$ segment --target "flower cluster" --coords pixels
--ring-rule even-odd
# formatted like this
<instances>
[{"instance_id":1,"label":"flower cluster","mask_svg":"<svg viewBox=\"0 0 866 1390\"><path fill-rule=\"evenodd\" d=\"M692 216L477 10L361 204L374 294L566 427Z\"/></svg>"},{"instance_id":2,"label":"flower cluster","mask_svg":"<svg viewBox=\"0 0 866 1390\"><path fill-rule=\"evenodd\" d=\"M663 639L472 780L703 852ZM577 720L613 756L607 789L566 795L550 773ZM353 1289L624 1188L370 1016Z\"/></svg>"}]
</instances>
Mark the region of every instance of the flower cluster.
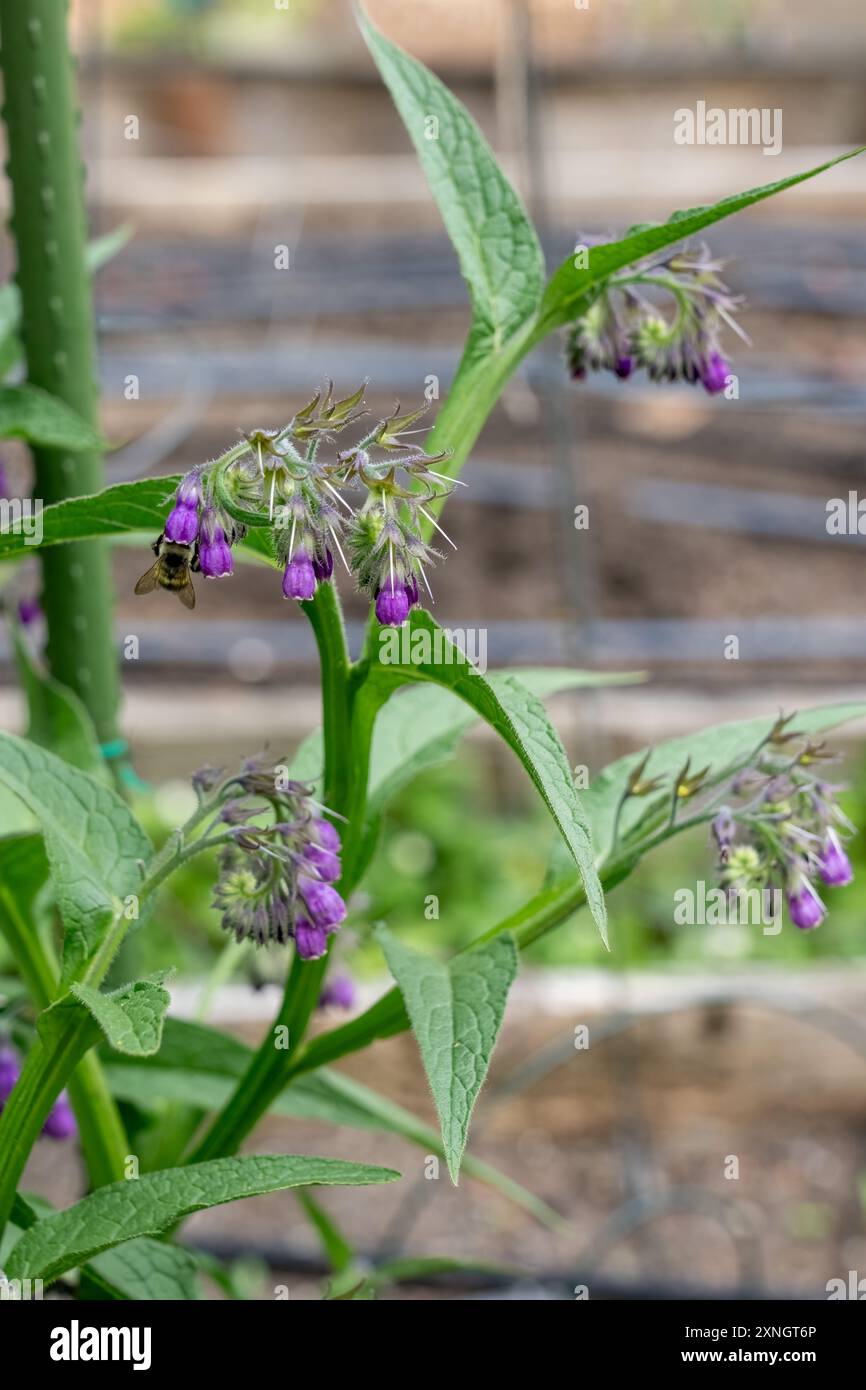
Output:
<instances>
[{"instance_id":1,"label":"flower cluster","mask_svg":"<svg viewBox=\"0 0 866 1390\"><path fill-rule=\"evenodd\" d=\"M76 1137L77 1127L66 1093L62 1092L55 1102L44 1123L42 1132L44 1136L57 1140L64 1140ZM2 1111L20 1077L21 1070L16 1053L8 1046L0 1046L0 1113Z\"/></svg>"},{"instance_id":2,"label":"flower cluster","mask_svg":"<svg viewBox=\"0 0 866 1390\"><path fill-rule=\"evenodd\" d=\"M249 760L238 775L221 784L217 793L218 810L215 823L230 828L224 832L213 905L222 913L222 926L239 940L248 938L260 945L293 941L300 958L308 960L326 955L329 935L337 930L346 915L346 905L334 885L341 877L340 835L306 785L283 776L281 768L271 769L261 758ZM214 775L209 770L197 775L198 788L206 788Z\"/></svg>"},{"instance_id":3,"label":"flower cluster","mask_svg":"<svg viewBox=\"0 0 866 1390\"><path fill-rule=\"evenodd\" d=\"M193 470L182 479L164 527L163 538L172 543L191 548L194 552L190 567L208 578L228 577L233 571L232 545L243 535L243 528L238 527L231 518L215 504L212 491L208 486L201 468Z\"/></svg>"},{"instance_id":4,"label":"flower cluster","mask_svg":"<svg viewBox=\"0 0 866 1390\"><path fill-rule=\"evenodd\" d=\"M232 545L254 527L267 536L283 574L282 591L285 598L309 602L319 585L332 577L336 552L362 591L374 601L377 618L383 625L402 625L419 600L421 584L429 588L425 571L437 555L422 537L422 520L445 536L428 505L449 492L455 483L432 467L447 455L431 455L405 438L425 411L401 415L398 407L353 445L326 459L321 448L367 413L364 403L365 384L345 399L334 400L330 382L325 393L319 392L281 430L256 430L214 463L196 467L182 479L173 500L162 536L156 546L157 564L140 582L136 592L147 592L158 585L178 592L190 608L195 600L186 587L186 550L190 569L215 579L232 573ZM367 496L356 512L343 494L359 487ZM167 542L175 553L162 554Z\"/></svg>"},{"instance_id":5,"label":"flower cluster","mask_svg":"<svg viewBox=\"0 0 866 1390\"><path fill-rule=\"evenodd\" d=\"M696 251L683 250L648 258L631 271L608 279L602 292L568 333L567 358L572 378L584 380L589 370L609 370L623 380L642 367L653 381L700 382L711 395L725 389L730 368L719 344L725 324L749 342L732 315L741 301L733 298L719 276L724 263L713 259L705 245ZM654 299L661 295L673 301L674 309L670 318L662 314Z\"/></svg>"},{"instance_id":6,"label":"flower cluster","mask_svg":"<svg viewBox=\"0 0 866 1390\"><path fill-rule=\"evenodd\" d=\"M818 927L827 913L815 883L829 887L844 886L853 880L853 871L842 841L855 829L838 804L837 788L811 770L834 757L823 746L806 739L798 751L789 753L787 745L799 736L784 729L789 720L779 719L772 735L753 762L734 777L729 788L730 804L721 808L710 826L718 852L720 880L733 896L753 888L783 888L792 922L803 931Z\"/></svg>"}]
</instances>

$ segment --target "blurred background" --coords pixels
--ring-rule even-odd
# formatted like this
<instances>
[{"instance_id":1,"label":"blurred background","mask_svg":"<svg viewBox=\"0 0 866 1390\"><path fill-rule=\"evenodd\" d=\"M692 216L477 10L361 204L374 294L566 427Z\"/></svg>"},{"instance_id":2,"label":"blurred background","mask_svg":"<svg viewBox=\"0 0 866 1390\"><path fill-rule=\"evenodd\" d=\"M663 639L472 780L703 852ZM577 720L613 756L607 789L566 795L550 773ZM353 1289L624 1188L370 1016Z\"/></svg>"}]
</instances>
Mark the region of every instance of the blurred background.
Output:
<instances>
[{"instance_id":1,"label":"blurred background","mask_svg":"<svg viewBox=\"0 0 866 1390\"><path fill-rule=\"evenodd\" d=\"M510 385L473 454L445 522L459 549L435 572L436 616L444 626L486 628L489 665L552 664L648 673L647 683L557 697L550 705L572 761L596 771L618 753L708 724L862 696L866 652L862 536L828 536L825 505L863 483L866 161L856 160L710 231L754 346L729 341L739 399L607 376L572 384L553 340ZM541 1196L566 1218L556 1234L478 1183L425 1179L422 1154L383 1136L271 1118L255 1144L395 1162L407 1179L369 1202L335 1192L326 1201L366 1254L451 1256L505 1265L523 1274L426 1277L390 1297L563 1296L583 1281L593 1297L823 1295L827 1279L866 1269L866 843L853 844L859 876L815 934L673 925L674 888L712 877L712 853L700 833L654 855L611 899L611 954L581 916L537 945L515 989L469 1147ZM105 431L119 445L107 464L111 481L181 471L229 446L240 430L282 424L327 376L345 394L367 376L373 409L419 405L431 376L447 391L468 321L465 285L401 123L343 3L282 0L72 0L93 234L130 224L133 238L96 283ZM607 235L811 166L865 139L866 13L852 0L547 0L369 0L373 20L448 82L480 123L536 218L551 268L585 235ZM195 620L165 595L132 599L147 547L116 549L119 634L140 637L140 660L125 662L125 727L143 781L139 809L157 838L186 813L189 775L201 764L294 747L318 720L313 639L269 572L246 565L230 584L199 584ZM353 977L359 1008L383 988L383 964L366 931L378 919L429 950L451 950L514 908L544 880L553 834L519 767L480 733L453 765L426 773L393 804L380 853L341 938L339 972ZM227 971L206 865L178 880L157 920L125 946L119 974L177 964L176 1008L194 1013L213 969L209 1016L254 1040L276 1006L281 960L250 954ZM283 1269L294 1297L313 1296L317 1241L288 1194L198 1216L189 1229L233 1259L255 1297L271 1297L272 1269ZM674 111L703 101L709 106L782 109L783 150L674 145ZM412 1039L404 1036L346 1063L345 1069L430 1119L433 1114ZM864 730L843 734L849 814L866 825ZM32 1184L75 1193L78 1172L58 1169L55 1151L37 1154ZM3 647L2 727L20 728L21 708ZM19 488L27 485L27 457L8 445L3 458ZM365 610L341 582L356 642ZM593 1046L575 1052L574 1028L586 1022ZM439 921L423 918L428 893L440 897ZM574 531L576 505L589 506L589 530ZM723 658L727 636L739 637L739 659Z\"/></svg>"}]
</instances>

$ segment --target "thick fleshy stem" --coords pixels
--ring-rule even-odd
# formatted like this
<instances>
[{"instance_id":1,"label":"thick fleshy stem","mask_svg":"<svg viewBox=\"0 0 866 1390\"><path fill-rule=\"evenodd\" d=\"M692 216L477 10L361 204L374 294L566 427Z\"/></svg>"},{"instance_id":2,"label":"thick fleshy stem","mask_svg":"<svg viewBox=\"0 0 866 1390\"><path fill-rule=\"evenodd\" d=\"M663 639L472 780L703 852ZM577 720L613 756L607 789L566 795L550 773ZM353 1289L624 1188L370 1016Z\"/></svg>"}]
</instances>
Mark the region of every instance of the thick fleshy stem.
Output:
<instances>
[{"instance_id":1,"label":"thick fleshy stem","mask_svg":"<svg viewBox=\"0 0 866 1390\"><path fill-rule=\"evenodd\" d=\"M57 0L0 0L1 57L5 93L4 116L8 139L13 208L11 224L17 251L16 276L21 296L21 324L29 381L67 403L89 424L96 426L95 341L90 277L85 262L86 234L82 171L72 65L66 31L66 7ZM78 694L92 716L102 743L115 740L119 686L113 627L109 554L102 543L90 541L46 548L41 555L44 584L42 601L47 621L47 660L53 676ZM73 496L96 493L104 486L104 464L99 453L34 448L35 474L34 496L47 505Z\"/></svg>"}]
</instances>

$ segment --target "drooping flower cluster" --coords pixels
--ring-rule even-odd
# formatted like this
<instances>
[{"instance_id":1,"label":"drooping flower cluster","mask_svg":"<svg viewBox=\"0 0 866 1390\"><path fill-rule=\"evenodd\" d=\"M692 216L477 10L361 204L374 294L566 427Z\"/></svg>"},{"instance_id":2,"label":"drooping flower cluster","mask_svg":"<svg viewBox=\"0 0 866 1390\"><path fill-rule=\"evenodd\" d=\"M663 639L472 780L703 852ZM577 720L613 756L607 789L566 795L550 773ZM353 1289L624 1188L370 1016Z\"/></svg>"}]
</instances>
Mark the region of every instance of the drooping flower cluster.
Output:
<instances>
[{"instance_id":1,"label":"drooping flower cluster","mask_svg":"<svg viewBox=\"0 0 866 1390\"><path fill-rule=\"evenodd\" d=\"M845 886L853 880L853 870L842 841L856 829L839 806L837 795L840 789L814 773L813 768L834 758L821 744L806 740L792 753L787 746L800 736L784 729L789 720L779 719L771 738L762 748L757 757L730 782L730 803L721 808L712 823L712 835L718 850L720 880L733 896L754 888L779 888L784 891L791 920L799 929L808 930L819 926L827 912L816 885Z\"/></svg>"},{"instance_id":2,"label":"drooping flower cluster","mask_svg":"<svg viewBox=\"0 0 866 1390\"><path fill-rule=\"evenodd\" d=\"M404 438L425 411L401 415L398 407L355 444L326 460L321 447L365 415L364 385L343 400L334 400L330 383L325 392L316 393L282 430L256 430L214 463L194 468L180 483L156 551L158 563L139 582L137 592L148 592L157 585L177 591L190 608L195 601L186 585L188 568L213 578L232 574L232 545L253 527L266 535L283 572L282 591L285 598L309 602L320 584L332 578L336 552L362 591L370 595L380 624L401 626L420 599L420 584L428 586L425 569L437 555L422 537L423 522L445 535L428 506L452 490L453 481L432 467L447 455L430 455ZM361 487L368 495L356 512L342 492Z\"/></svg>"},{"instance_id":3,"label":"drooping flower cluster","mask_svg":"<svg viewBox=\"0 0 866 1390\"><path fill-rule=\"evenodd\" d=\"M648 258L623 274L610 277L602 291L568 333L567 358L572 378L584 380L589 370L609 370L623 380L642 367L652 380L700 382L710 395L724 391L731 368L721 350L721 334L726 325L748 343L748 339L732 315L742 301L732 297L719 275L724 263L713 259L705 245L695 251L682 250ZM673 312L663 313L656 301L661 298L673 303Z\"/></svg>"},{"instance_id":4,"label":"drooping flower cluster","mask_svg":"<svg viewBox=\"0 0 866 1390\"><path fill-rule=\"evenodd\" d=\"M75 1137L77 1133L77 1125L65 1091L58 1096L47 1117L42 1130L44 1136L57 1140L67 1140ZM20 1077L21 1069L15 1052L9 1045L0 1045L0 1113L2 1111Z\"/></svg>"},{"instance_id":5,"label":"drooping flower cluster","mask_svg":"<svg viewBox=\"0 0 866 1390\"><path fill-rule=\"evenodd\" d=\"M239 940L249 938L259 945L294 942L299 956L307 961L326 955L329 935L336 931L346 916L346 905L334 884L341 878L340 835L306 784L285 778L281 770L258 758L249 760L238 775L219 785L219 775L206 770L196 776L198 789L209 789L216 779L218 809L214 824L230 828L224 832L213 905L222 913L222 926Z\"/></svg>"},{"instance_id":6,"label":"drooping flower cluster","mask_svg":"<svg viewBox=\"0 0 866 1390\"><path fill-rule=\"evenodd\" d=\"M179 486L164 529L164 539L175 544L192 548L194 552L189 567L209 578L229 577L233 571L232 545L243 535L243 528L237 526L230 516L217 506L202 469L196 468L184 477Z\"/></svg>"}]
</instances>

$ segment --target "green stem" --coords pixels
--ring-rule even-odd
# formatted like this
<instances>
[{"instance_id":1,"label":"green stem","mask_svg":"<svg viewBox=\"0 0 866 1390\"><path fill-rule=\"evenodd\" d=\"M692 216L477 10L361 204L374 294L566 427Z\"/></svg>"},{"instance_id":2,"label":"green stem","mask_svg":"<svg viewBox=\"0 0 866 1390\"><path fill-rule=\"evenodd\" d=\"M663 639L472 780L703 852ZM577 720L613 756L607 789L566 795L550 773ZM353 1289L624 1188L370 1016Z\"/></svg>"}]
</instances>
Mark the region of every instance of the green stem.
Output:
<instances>
[{"instance_id":1,"label":"green stem","mask_svg":"<svg viewBox=\"0 0 866 1390\"><path fill-rule=\"evenodd\" d=\"M29 381L70 405L88 424L97 425L95 337L90 280L85 261L86 234L82 171L72 65L66 34L66 6L54 0L0 0L1 56L5 95L4 115L9 151L7 168L12 188L12 226L17 252L16 276L21 296L21 324ZM86 542L44 548L41 553L44 588L42 602L47 621L47 661L53 676L78 694L90 712L102 743L115 741L119 686L113 625L109 552L101 542ZM46 505L74 496L99 492L105 484L101 454L34 448L35 476L34 495Z\"/></svg>"},{"instance_id":2,"label":"green stem","mask_svg":"<svg viewBox=\"0 0 866 1390\"><path fill-rule=\"evenodd\" d=\"M350 709L349 674L350 662L339 598L334 584L328 582L318 585L314 600L301 604L311 623L318 648L321 672L322 708L325 757L323 801L329 809L342 811L347 795L350 743L349 739Z\"/></svg>"},{"instance_id":3,"label":"green stem","mask_svg":"<svg viewBox=\"0 0 866 1390\"><path fill-rule=\"evenodd\" d=\"M20 1077L0 1115L0 1235L3 1231L13 1203L18 1182L32 1148L57 1097L92 1043L92 1018L84 1014L65 1030L58 1043L48 1050L39 1038L29 1051Z\"/></svg>"},{"instance_id":4,"label":"green stem","mask_svg":"<svg viewBox=\"0 0 866 1390\"><path fill-rule=\"evenodd\" d=\"M338 886L345 898L355 886L351 867L357 860L365 809L370 740L374 715L357 698L357 670L350 667L342 616L332 584L322 584L311 602L303 605L311 621L318 646L321 669L325 755L324 802L329 809L347 818L343 831L343 876ZM288 976L281 1008L229 1102L219 1114L187 1161L191 1163L234 1153L283 1088L290 1061L301 1045L311 1016L320 995L328 958L306 963L295 954Z\"/></svg>"},{"instance_id":5,"label":"green stem","mask_svg":"<svg viewBox=\"0 0 866 1390\"><path fill-rule=\"evenodd\" d=\"M534 324L533 320L507 342L502 351L479 360L464 354L449 392L425 441L425 449L432 454L446 450L451 454L439 467L440 471L456 478L509 379L537 340L533 336ZM446 499L442 496L425 503L427 509L437 518ZM431 539L434 529L429 521L423 519L420 529L427 540Z\"/></svg>"},{"instance_id":6,"label":"green stem","mask_svg":"<svg viewBox=\"0 0 866 1390\"><path fill-rule=\"evenodd\" d=\"M90 1051L80 1062L68 1081L69 1098L76 1118L90 1185L95 1188L123 1177L129 1143L98 1057ZM36 923L25 918L12 896L0 884L0 899L3 909L0 919L4 935L34 1004L41 1010L48 1007L57 996L59 971L53 952L38 930Z\"/></svg>"}]
</instances>

